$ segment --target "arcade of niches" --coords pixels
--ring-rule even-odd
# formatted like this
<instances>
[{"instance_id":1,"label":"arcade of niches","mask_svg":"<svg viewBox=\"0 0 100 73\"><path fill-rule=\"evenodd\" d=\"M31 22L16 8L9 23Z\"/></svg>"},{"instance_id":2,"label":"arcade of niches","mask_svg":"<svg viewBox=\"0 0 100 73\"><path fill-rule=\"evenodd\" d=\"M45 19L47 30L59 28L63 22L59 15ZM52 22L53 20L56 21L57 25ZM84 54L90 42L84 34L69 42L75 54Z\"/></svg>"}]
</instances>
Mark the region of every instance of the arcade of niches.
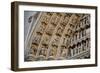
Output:
<instances>
[{"instance_id":1,"label":"arcade of niches","mask_svg":"<svg viewBox=\"0 0 100 73\"><path fill-rule=\"evenodd\" d=\"M86 59L90 58L90 27L90 14L74 13L66 13L50 12L40 12L40 13L36 22L34 23L37 25L33 27L35 27L34 30L32 30L31 36L27 38L29 39L25 47L26 48L25 51L26 51L25 56L25 61L29 61L50 60L62 60L67 59L65 60L74 59Z\"/></svg>"}]
</instances>

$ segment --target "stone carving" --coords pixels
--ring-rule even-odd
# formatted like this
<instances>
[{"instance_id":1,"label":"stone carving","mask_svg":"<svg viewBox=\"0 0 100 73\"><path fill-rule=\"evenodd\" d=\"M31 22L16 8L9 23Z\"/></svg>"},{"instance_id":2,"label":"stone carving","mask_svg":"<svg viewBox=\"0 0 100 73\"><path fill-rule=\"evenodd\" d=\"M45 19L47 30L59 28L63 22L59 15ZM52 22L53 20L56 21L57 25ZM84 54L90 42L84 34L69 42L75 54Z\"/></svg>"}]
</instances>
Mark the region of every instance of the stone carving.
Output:
<instances>
[{"instance_id":1,"label":"stone carving","mask_svg":"<svg viewBox=\"0 0 100 73\"><path fill-rule=\"evenodd\" d=\"M56 26L59 22L60 20L60 17L55 14L52 16L51 23L52 24Z\"/></svg>"},{"instance_id":2,"label":"stone carving","mask_svg":"<svg viewBox=\"0 0 100 73\"><path fill-rule=\"evenodd\" d=\"M55 36L52 42L53 47L54 46L57 46L58 45L60 41L60 37L59 36Z\"/></svg>"},{"instance_id":3,"label":"stone carving","mask_svg":"<svg viewBox=\"0 0 100 73\"><path fill-rule=\"evenodd\" d=\"M40 23L40 26L38 28L37 33L43 34L45 30L46 26L46 23L42 23L44 22Z\"/></svg>"},{"instance_id":4,"label":"stone carving","mask_svg":"<svg viewBox=\"0 0 100 73\"><path fill-rule=\"evenodd\" d=\"M51 16L46 14L45 12L41 20L41 22L48 23L51 17Z\"/></svg>"},{"instance_id":5,"label":"stone carving","mask_svg":"<svg viewBox=\"0 0 100 73\"><path fill-rule=\"evenodd\" d=\"M46 56L48 47L46 46L42 46L40 49L39 55Z\"/></svg>"},{"instance_id":6,"label":"stone carving","mask_svg":"<svg viewBox=\"0 0 100 73\"><path fill-rule=\"evenodd\" d=\"M50 25L48 25L46 32L48 35L52 35L55 28L51 23Z\"/></svg>"},{"instance_id":7,"label":"stone carving","mask_svg":"<svg viewBox=\"0 0 100 73\"><path fill-rule=\"evenodd\" d=\"M51 36L45 35L44 36L42 42L43 45L49 45L50 40Z\"/></svg>"},{"instance_id":8,"label":"stone carving","mask_svg":"<svg viewBox=\"0 0 100 73\"><path fill-rule=\"evenodd\" d=\"M61 36L64 29L63 27L59 26L57 29L56 34L60 36Z\"/></svg>"},{"instance_id":9,"label":"stone carving","mask_svg":"<svg viewBox=\"0 0 100 73\"><path fill-rule=\"evenodd\" d=\"M50 49L49 57L50 56L55 57L57 53L57 46L52 46Z\"/></svg>"},{"instance_id":10,"label":"stone carving","mask_svg":"<svg viewBox=\"0 0 100 73\"><path fill-rule=\"evenodd\" d=\"M32 44L37 44L38 46L41 40L41 35L36 35L33 37Z\"/></svg>"},{"instance_id":11,"label":"stone carving","mask_svg":"<svg viewBox=\"0 0 100 73\"><path fill-rule=\"evenodd\" d=\"M90 15L88 14L82 14L70 13L48 12L41 12L41 15L39 20L38 21L36 28L32 34L32 42L28 48L29 48L28 56L29 57L25 58L25 61L43 60L49 60L66 59L85 59L90 58L90 47L91 49L90 44L91 46L90 39L91 41L90 34ZM30 17L29 20L30 23L32 18L32 17Z\"/></svg>"}]
</instances>

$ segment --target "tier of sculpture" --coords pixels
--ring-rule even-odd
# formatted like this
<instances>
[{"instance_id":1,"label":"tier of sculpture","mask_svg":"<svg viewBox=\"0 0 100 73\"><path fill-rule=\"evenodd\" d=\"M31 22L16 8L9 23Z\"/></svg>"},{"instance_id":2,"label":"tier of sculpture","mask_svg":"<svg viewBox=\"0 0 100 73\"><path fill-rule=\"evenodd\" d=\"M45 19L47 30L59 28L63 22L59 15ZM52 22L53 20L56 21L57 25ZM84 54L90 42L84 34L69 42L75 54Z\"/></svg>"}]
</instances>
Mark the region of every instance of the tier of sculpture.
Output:
<instances>
[{"instance_id":1,"label":"tier of sculpture","mask_svg":"<svg viewBox=\"0 0 100 73\"><path fill-rule=\"evenodd\" d=\"M65 13L49 12L40 12L40 13L37 20L35 24L36 24L35 28L33 29L30 37L28 37L29 41L28 39L26 46L25 47L25 61L33 61L54 60L62 60L67 59L65 60L77 59L86 59L90 58L90 14L85 14L79 13L81 14L73 13Z\"/></svg>"}]
</instances>

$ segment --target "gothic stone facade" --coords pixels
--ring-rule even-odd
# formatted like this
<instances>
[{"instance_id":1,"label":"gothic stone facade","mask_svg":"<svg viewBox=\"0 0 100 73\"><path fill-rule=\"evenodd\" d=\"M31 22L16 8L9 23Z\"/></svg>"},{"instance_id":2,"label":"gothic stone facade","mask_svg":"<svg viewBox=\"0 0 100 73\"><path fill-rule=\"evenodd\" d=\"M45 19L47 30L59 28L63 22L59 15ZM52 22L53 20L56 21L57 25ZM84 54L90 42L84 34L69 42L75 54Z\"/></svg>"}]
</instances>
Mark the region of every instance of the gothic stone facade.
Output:
<instances>
[{"instance_id":1,"label":"gothic stone facade","mask_svg":"<svg viewBox=\"0 0 100 73\"><path fill-rule=\"evenodd\" d=\"M71 59L86 59L90 58L90 16L89 14L85 14L69 13L65 13L49 12L40 12L38 16L36 23L35 21L36 27L35 25L33 30L32 28L30 35L27 40L25 46L25 61L30 61L47 60L54 60Z\"/></svg>"}]
</instances>

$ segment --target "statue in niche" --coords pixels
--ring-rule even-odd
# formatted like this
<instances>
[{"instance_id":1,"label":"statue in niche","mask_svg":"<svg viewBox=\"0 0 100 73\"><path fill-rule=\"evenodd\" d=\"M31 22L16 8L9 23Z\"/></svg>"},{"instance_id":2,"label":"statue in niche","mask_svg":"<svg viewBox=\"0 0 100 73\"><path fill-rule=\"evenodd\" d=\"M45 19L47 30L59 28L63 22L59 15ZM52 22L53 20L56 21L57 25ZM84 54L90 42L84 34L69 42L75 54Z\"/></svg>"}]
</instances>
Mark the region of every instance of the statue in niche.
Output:
<instances>
[{"instance_id":1,"label":"statue in niche","mask_svg":"<svg viewBox=\"0 0 100 73\"><path fill-rule=\"evenodd\" d=\"M88 15L87 18L87 24L86 25L90 26L90 15Z\"/></svg>"},{"instance_id":2,"label":"statue in niche","mask_svg":"<svg viewBox=\"0 0 100 73\"><path fill-rule=\"evenodd\" d=\"M57 46L60 40L60 37L56 36L55 36L52 42L53 47L54 46Z\"/></svg>"},{"instance_id":3,"label":"statue in niche","mask_svg":"<svg viewBox=\"0 0 100 73\"><path fill-rule=\"evenodd\" d=\"M65 17L64 22L67 24L69 20L70 17Z\"/></svg>"},{"instance_id":4,"label":"statue in niche","mask_svg":"<svg viewBox=\"0 0 100 73\"><path fill-rule=\"evenodd\" d=\"M39 44L41 39L41 35L35 35L33 38L33 39L32 43L35 44L39 45L37 44Z\"/></svg>"},{"instance_id":5,"label":"statue in niche","mask_svg":"<svg viewBox=\"0 0 100 73\"><path fill-rule=\"evenodd\" d=\"M61 16L62 15L58 15L55 20L55 24L58 24L60 20Z\"/></svg>"},{"instance_id":6,"label":"statue in niche","mask_svg":"<svg viewBox=\"0 0 100 73\"><path fill-rule=\"evenodd\" d=\"M67 31L68 34L71 34L72 32L71 28L70 30L69 28Z\"/></svg>"},{"instance_id":7,"label":"statue in niche","mask_svg":"<svg viewBox=\"0 0 100 73\"><path fill-rule=\"evenodd\" d=\"M38 28L37 32L41 34L43 34L45 30L46 26L46 24L42 22Z\"/></svg>"},{"instance_id":8,"label":"statue in niche","mask_svg":"<svg viewBox=\"0 0 100 73\"><path fill-rule=\"evenodd\" d=\"M54 24L56 26L60 20L60 17L55 14L54 14L51 20L51 24Z\"/></svg>"},{"instance_id":9,"label":"statue in niche","mask_svg":"<svg viewBox=\"0 0 100 73\"><path fill-rule=\"evenodd\" d=\"M78 52L79 54L81 51L81 44L79 43L77 44Z\"/></svg>"},{"instance_id":10,"label":"statue in niche","mask_svg":"<svg viewBox=\"0 0 100 73\"><path fill-rule=\"evenodd\" d=\"M35 56L37 52L37 48L38 50L37 45L32 45L30 49L30 53L31 51L34 56Z\"/></svg>"},{"instance_id":11,"label":"statue in niche","mask_svg":"<svg viewBox=\"0 0 100 73\"><path fill-rule=\"evenodd\" d=\"M68 49L68 53L66 57L68 58L72 56L71 52L71 48L69 47Z\"/></svg>"},{"instance_id":12,"label":"statue in niche","mask_svg":"<svg viewBox=\"0 0 100 73\"><path fill-rule=\"evenodd\" d=\"M67 51L66 47L61 47L61 52L60 50L61 54L61 57L66 57L68 50Z\"/></svg>"},{"instance_id":13,"label":"statue in niche","mask_svg":"<svg viewBox=\"0 0 100 73\"><path fill-rule=\"evenodd\" d=\"M78 51L78 45L75 45L75 54L76 54L80 53Z\"/></svg>"},{"instance_id":14,"label":"statue in niche","mask_svg":"<svg viewBox=\"0 0 100 73\"><path fill-rule=\"evenodd\" d=\"M83 40L81 44L82 46L82 51L84 51L84 44Z\"/></svg>"},{"instance_id":15,"label":"statue in niche","mask_svg":"<svg viewBox=\"0 0 100 73\"><path fill-rule=\"evenodd\" d=\"M52 35L53 32L55 27L54 26L50 24L47 28L46 32L48 33L46 34Z\"/></svg>"},{"instance_id":16,"label":"statue in niche","mask_svg":"<svg viewBox=\"0 0 100 73\"><path fill-rule=\"evenodd\" d=\"M36 60L35 59L37 51L37 48L35 47L31 47L28 52L28 55L25 59L25 60L30 61Z\"/></svg>"},{"instance_id":17,"label":"statue in niche","mask_svg":"<svg viewBox=\"0 0 100 73\"><path fill-rule=\"evenodd\" d=\"M52 46L50 50L49 56L51 56L55 57L57 53L57 46Z\"/></svg>"},{"instance_id":18,"label":"statue in niche","mask_svg":"<svg viewBox=\"0 0 100 73\"><path fill-rule=\"evenodd\" d=\"M66 47L67 46L69 45L69 39L70 38L64 37L62 41L62 45Z\"/></svg>"},{"instance_id":19,"label":"statue in niche","mask_svg":"<svg viewBox=\"0 0 100 73\"><path fill-rule=\"evenodd\" d=\"M61 21L60 24L61 26L65 28L65 27L67 24L69 20L69 17L65 16L64 16Z\"/></svg>"},{"instance_id":20,"label":"statue in niche","mask_svg":"<svg viewBox=\"0 0 100 73\"><path fill-rule=\"evenodd\" d=\"M83 44L84 46L84 50L88 49L86 47L86 42L85 40Z\"/></svg>"},{"instance_id":21,"label":"statue in niche","mask_svg":"<svg viewBox=\"0 0 100 73\"><path fill-rule=\"evenodd\" d=\"M48 47L46 46L42 46L40 49L39 55L46 56Z\"/></svg>"},{"instance_id":22,"label":"statue in niche","mask_svg":"<svg viewBox=\"0 0 100 73\"><path fill-rule=\"evenodd\" d=\"M42 41L42 44L47 45L49 44L51 36L45 35L44 36L44 37Z\"/></svg>"},{"instance_id":23,"label":"statue in niche","mask_svg":"<svg viewBox=\"0 0 100 73\"><path fill-rule=\"evenodd\" d=\"M58 27L57 32L56 34L61 36L62 32L63 32L63 28L62 27Z\"/></svg>"},{"instance_id":24,"label":"statue in niche","mask_svg":"<svg viewBox=\"0 0 100 73\"><path fill-rule=\"evenodd\" d=\"M74 53L73 47L70 47L69 49L70 53L70 57L74 56L74 55L73 51Z\"/></svg>"},{"instance_id":25,"label":"statue in niche","mask_svg":"<svg viewBox=\"0 0 100 73\"><path fill-rule=\"evenodd\" d=\"M72 19L72 21L71 19L72 24L76 24L78 19L79 18L75 15Z\"/></svg>"},{"instance_id":26,"label":"statue in niche","mask_svg":"<svg viewBox=\"0 0 100 73\"><path fill-rule=\"evenodd\" d=\"M76 51L75 46L76 48L75 44L72 48L73 52L73 56L74 56L76 52L74 51Z\"/></svg>"},{"instance_id":27,"label":"statue in niche","mask_svg":"<svg viewBox=\"0 0 100 73\"><path fill-rule=\"evenodd\" d=\"M86 40L86 45L87 49L90 49L90 39L88 37Z\"/></svg>"},{"instance_id":28,"label":"statue in niche","mask_svg":"<svg viewBox=\"0 0 100 73\"><path fill-rule=\"evenodd\" d=\"M42 22L47 23L49 22L51 16L50 16L46 14L45 13L42 19Z\"/></svg>"},{"instance_id":29,"label":"statue in niche","mask_svg":"<svg viewBox=\"0 0 100 73\"><path fill-rule=\"evenodd\" d=\"M74 36L74 41L77 41L77 33L76 33L72 36Z\"/></svg>"},{"instance_id":30,"label":"statue in niche","mask_svg":"<svg viewBox=\"0 0 100 73\"><path fill-rule=\"evenodd\" d=\"M56 25L55 22L57 16L55 14L52 16L51 23L52 24Z\"/></svg>"}]
</instances>

